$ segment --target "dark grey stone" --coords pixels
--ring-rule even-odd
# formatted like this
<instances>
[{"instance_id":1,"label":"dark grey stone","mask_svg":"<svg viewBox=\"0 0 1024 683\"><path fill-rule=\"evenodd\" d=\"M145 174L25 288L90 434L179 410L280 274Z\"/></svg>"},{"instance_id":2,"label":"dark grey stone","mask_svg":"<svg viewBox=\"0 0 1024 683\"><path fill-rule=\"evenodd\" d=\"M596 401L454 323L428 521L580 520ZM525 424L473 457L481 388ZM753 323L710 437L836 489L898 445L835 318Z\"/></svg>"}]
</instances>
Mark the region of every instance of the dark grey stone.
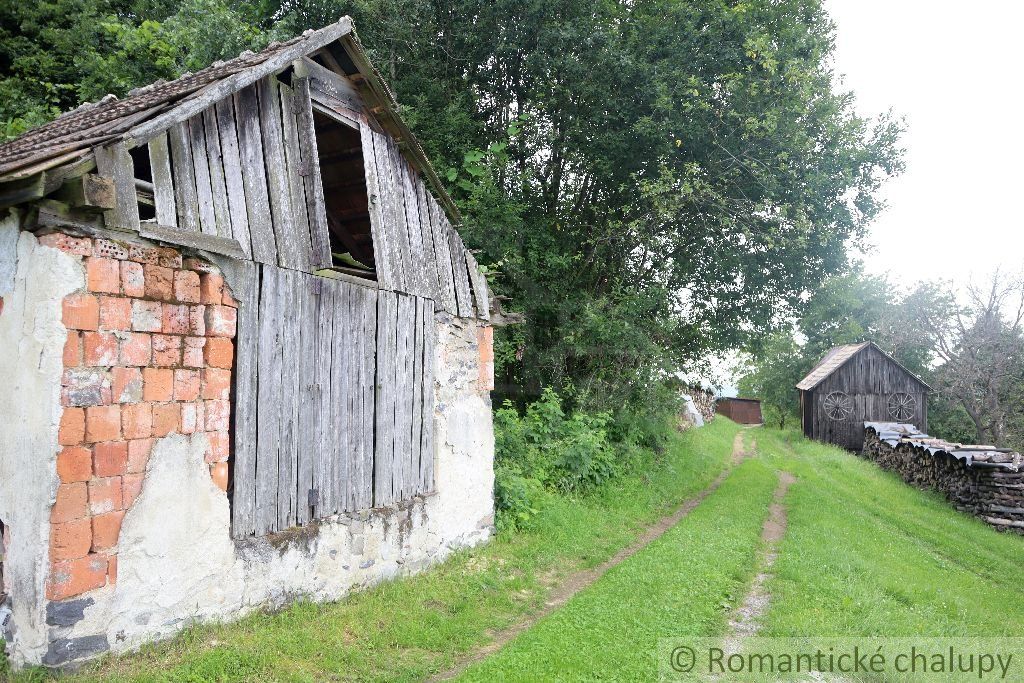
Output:
<instances>
[{"instance_id":1,"label":"dark grey stone","mask_svg":"<svg viewBox=\"0 0 1024 683\"><path fill-rule=\"evenodd\" d=\"M44 666L53 667L96 655L109 650L109 644L106 635L96 635L69 639L65 638L56 639L51 642L48 650L42 661Z\"/></svg>"},{"instance_id":2,"label":"dark grey stone","mask_svg":"<svg viewBox=\"0 0 1024 683\"><path fill-rule=\"evenodd\" d=\"M100 388L96 387L88 387L84 388L68 389L67 394L67 405L75 407L98 405L102 403L102 393Z\"/></svg>"},{"instance_id":3,"label":"dark grey stone","mask_svg":"<svg viewBox=\"0 0 1024 683\"><path fill-rule=\"evenodd\" d=\"M95 603L92 597L56 602L48 602L46 610L46 623L51 626L56 626L67 627L72 626L84 617L84 610Z\"/></svg>"}]
</instances>

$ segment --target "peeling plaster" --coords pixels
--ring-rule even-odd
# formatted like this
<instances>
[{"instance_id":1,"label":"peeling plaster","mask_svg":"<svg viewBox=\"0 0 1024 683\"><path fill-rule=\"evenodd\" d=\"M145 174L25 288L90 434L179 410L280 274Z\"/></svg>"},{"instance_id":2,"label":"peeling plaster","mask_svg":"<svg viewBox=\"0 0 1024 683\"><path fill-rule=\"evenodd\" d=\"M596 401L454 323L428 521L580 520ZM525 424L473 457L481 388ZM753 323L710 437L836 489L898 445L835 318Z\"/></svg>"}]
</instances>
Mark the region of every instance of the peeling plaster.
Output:
<instances>
[{"instance_id":1,"label":"peeling plaster","mask_svg":"<svg viewBox=\"0 0 1024 683\"><path fill-rule=\"evenodd\" d=\"M14 289L17 261L17 244L19 237L19 221L18 214L12 211L0 222L0 297L6 296Z\"/></svg>"},{"instance_id":2,"label":"peeling plaster","mask_svg":"<svg viewBox=\"0 0 1024 683\"><path fill-rule=\"evenodd\" d=\"M12 662L15 666L38 663L47 649L45 585L48 563L49 511L55 497L58 482L56 474L57 436L62 409L60 399L63 349L67 334L62 322L62 298L85 285L80 260L59 250L40 246L34 235L23 231L17 238L13 280L6 283L3 264L11 264L10 229L16 218L9 217L0 224L0 287L8 286L0 321L0 377L4 378L0 398L0 415L11 428L0 430L0 517L8 527L11 541L4 565L5 577L12 586L13 627Z\"/></svg>"},{"instance_id":3,"label":"peeling plaster","mask_svg":"<svg viewBox=\"0 0 1024 683\"><path fill-rule=\"evenodd\" d=\"M155 442L141 494L124 518L118 549L118 578L116 584L87 594L95 602L84 607L84 617L67 627L52 629L51 638L70 643L107 643L115 653L135 648L145 642L170 635L191 623L232 619L262 607L276 607L299 598L320 601L337 600L354 590L421 570L446 558L454 550L482 543L493 533L493 434L489 396L476 390L478 371L476 323L445 318L439 324L435 457L436 492L389 508L362 511L322 520L310 528L236 542L230 538L230 512L226 494L213 484L204 461L205 434L168 436Z\"/></svg>"}]
</instances>

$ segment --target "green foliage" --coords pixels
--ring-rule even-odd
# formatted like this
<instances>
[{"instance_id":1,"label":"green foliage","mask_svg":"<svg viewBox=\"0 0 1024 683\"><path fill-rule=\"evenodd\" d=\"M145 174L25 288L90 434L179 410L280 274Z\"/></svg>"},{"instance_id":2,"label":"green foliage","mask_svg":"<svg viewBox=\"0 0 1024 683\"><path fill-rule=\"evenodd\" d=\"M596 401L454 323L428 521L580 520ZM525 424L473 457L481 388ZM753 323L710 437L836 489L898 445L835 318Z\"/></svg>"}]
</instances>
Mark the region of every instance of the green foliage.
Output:
<instances>
[{"instance_id":1,"label":"green foliage","mask_svg":"<svg viewBox=\"0 0 1024 683\"><path fill-rule=\"evenodd\" d=\"M496 507L502 515L501 525L510 528L525 525L536 512L536 506L543 489L564 493L582 492L602 483L621 471L622 464L616 461L616 452L607 435L611 413L588 414L581 412L565 415L560 397L550 389L545 389L540 399L530 404L522 417L509 402L495 413L496 463L495 472L496 480L495 489Z\"/></svg>"},{"instance_id":2,"label":"green foliage","mask_svg":"<svg viewBox=\"0 0 1024 683\"><path fill-rule=\"evenodd\" d=\"M8 139L86 101L95 101L110 93L123 97L131 89L162 79L173 79L185 71L201 69L216 60L237 56L242 50L261 47L269 38L257 24L258 12L254 5L213 0L186 0L177 4L161 0L54 0L42 3L6 3L0 6L0 131Z\"/></svg>"},{"instance_id":3,"label":"green foliage","mask_svg":"<svg viewBox=\"0 0 1024 683\"><path fill-rule=\"evenodd\" d=\"M495 496L499 528L507 530L530 527L532 518L551 496L585 494L599 489L613 479L625 474L655 467L665 451L673 431L671 418L678 410L678 391L663 382L649 395L649 404L644 408L626 406L616 412L567 411L562 397L550 388L545 389L538 400L531 403L521 413L508 400L495 414Z\"/></svg>"},{"instance_id":4,"label":"green foliage","mask_svg":"<svg viewBox=\"0 0 1024 683\"><path fill-rule=\"evenodd\" d=\"M806 375L813 363L797 343L791 333L780 332L772 335L764 342L758 355L750 361L745 375L739 380L740 395L760 398L765 422L776 425L781 429L799 420L796 384Z\"/></svg>"},{"instance_id":5,"label":"green foliage","mask_svg":"<svg viewBox=\"0 0 1024 683\"><path fill-rule=\"evenodd\" d=\"M975 441L977 436L976 426L961 403L939 393L934 393L929 397L928 406L928 412L929 432L944 439L958 443L971 443Z\"/></svg>"},{"instance_id":6,"label":"green foliage","mask_svg":"<svg viewBox=\"0 0 1024 683\"><path fill-rule=\"evenodd\" d=\"M572 403L593 412L640 406L665 373L692 367L707 354L762 337L776 326L780 313L795 312L826 275L846 268L846 252L880 208L875 196L882 181L901 170L900 124L885 116L872 122L856 116L851 95L835 90L830 64L835 32L819 0L757 0L741 3L647 0L631 3L385 0L185 0L50 0L45 3L7 3L0 11L0 133L12 135L85 101L200 68L211 61L353 15L372 58L396 90L405 116L449 185L465 216L464 237L490 269L492 284L528 322L497 342L497 372L506 397L537 399L543 386L573 387Z\"/></svg>"},{"instance_id":7,"label":"green foliage","mask_svg":"<svg viewBox=\"0 0 1024 683\"><path fill-rule=\"evenodd\" d=\"M799 331L805 339L804 352L813 363L834 346L872 340L915 374L926 377L935 357L935 349L921 314L921 309L934 309L945 305L949 294L922 286L906 294L900 292L900 288L884 276L865 273L858 263L850 272L829 278L811 296L800 317Z\"/></svg>"},{"instance_id":8,"label":"green foliage","mask_svg":"<svg viewBox=\"0 0 1024 683\"><path fill-rule=\"evenodd\" d=\"M936 311L946 311L951 302L949 292L925 284L904 295L896 293L898 289L883 276L866 274L858 264L849 272L828 278L807 300L795 329L779 331L751 344L738 383L743 393L761 398L766 420L784 428L799 416L799 395L794 387L831 348L840 345L872 340L911 371L928 381L933 378L936 349L928 322ZM933 433L946 435L932 428Z\"/></svg>"}]
</instances>

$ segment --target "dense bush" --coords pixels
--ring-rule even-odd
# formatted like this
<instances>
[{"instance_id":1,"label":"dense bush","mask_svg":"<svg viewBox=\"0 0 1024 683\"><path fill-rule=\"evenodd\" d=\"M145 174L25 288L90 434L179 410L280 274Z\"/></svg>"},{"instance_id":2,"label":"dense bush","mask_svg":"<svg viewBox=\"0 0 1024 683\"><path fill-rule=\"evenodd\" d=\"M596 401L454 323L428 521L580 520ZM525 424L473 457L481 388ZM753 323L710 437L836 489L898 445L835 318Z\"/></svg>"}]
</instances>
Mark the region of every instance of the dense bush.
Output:
<instances>
[{"instance_id":1,"label":"dense bush","mask_svg":"<svg viewBox=\"0 0 1024 683\"><path fill-rule=\"evenodd\" d=\"M561 398L552 389L545 389L540 399L532 403L521 413L509 402L495 412L496 459L495 464L495 496L499 529L513 529L527 526L547 495L584 493L627 471L643 460L642 455L660 452L667 437L668 421L666 414L674 403L666 400L654 401L642 409L599 412L574 411L567 414Z\"/></svg>"}]
</instances>

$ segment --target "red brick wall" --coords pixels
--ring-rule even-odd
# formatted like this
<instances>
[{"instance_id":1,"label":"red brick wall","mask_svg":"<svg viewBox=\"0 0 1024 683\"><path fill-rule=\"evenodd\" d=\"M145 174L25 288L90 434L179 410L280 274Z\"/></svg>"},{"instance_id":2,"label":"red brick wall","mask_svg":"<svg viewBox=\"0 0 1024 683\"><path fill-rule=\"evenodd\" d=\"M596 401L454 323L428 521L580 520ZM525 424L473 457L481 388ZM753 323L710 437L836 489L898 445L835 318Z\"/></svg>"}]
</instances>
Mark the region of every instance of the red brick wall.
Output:
<instances>
[{"instance_id":1,"label":"red brick wall","mask_svg":"<svg viewBox=\"0 0 1024 683\"><path fill-rule=\"evenodd\" d=\"M116 582L118 537L123 517L141 491L147 462L155 439L173 433L190 434L206 432L211 446L206 456L214 483L226 491L228 472L231 374L237 305L216 267L200 259L184 258L175 250L53 233L40 238L40 243L82 257L87 287L64 298L63 321L69 332L65 349L57 471L60 481L51 515L49 599L60 600Z\"/></svg>"},{"instance_id":2,"label":"red brick wall","mask_svg":"<svg viewBox=\"0 0 1024 683\"><path fill-rule=\"evenodd\" d=\"M478 388L483 391L494 391L494 361L493 338L493 329L490 325L478 328L477 336L478 338Z\"/></svg>"}]
</instances>

